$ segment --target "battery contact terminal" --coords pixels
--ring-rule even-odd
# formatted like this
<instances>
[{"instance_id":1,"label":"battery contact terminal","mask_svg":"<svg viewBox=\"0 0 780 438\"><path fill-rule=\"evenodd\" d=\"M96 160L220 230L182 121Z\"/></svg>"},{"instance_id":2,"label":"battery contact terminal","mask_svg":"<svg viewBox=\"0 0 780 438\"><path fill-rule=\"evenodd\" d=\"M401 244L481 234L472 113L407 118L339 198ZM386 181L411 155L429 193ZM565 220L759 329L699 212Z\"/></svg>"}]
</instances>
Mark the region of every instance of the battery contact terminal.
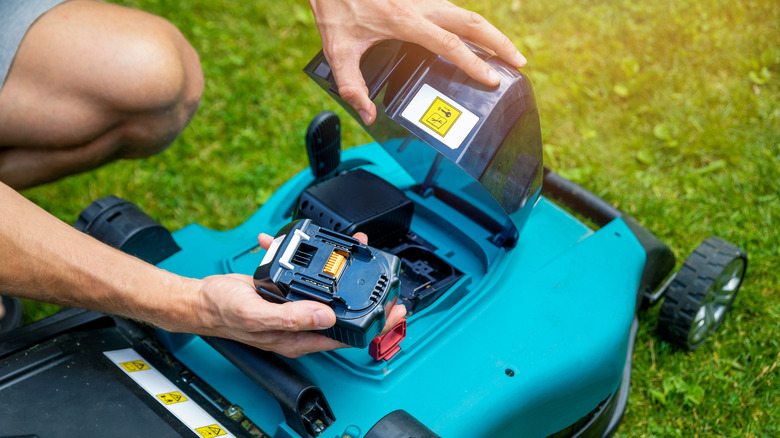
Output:
<instances>
[{"instance_id":1,"label":"battery contact terminal","mask_svg":"<svg viewBox=\"0 0 780 438\"><path fill-rule=\"evenodd\" d=\"M344 252L337 249L334 249L327 261L323 269L323 272L332 276L338 279L346 266L347 256L348 258L348 253L344 253Z\"/></svg>"}]
</instances>

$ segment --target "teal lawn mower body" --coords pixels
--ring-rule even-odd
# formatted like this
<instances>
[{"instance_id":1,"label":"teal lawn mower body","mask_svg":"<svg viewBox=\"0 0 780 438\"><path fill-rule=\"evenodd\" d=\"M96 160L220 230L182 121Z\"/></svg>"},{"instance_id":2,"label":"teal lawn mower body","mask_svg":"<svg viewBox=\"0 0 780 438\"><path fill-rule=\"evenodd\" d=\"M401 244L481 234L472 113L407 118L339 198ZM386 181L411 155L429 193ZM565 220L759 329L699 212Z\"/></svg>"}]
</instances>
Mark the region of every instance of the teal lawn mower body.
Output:
<instances>
[{"instance_id":1,"label":"teal lawn mower body","mask_svg":"<svg viewBox=\"0 0 780 438\"><path fill-rule=\"evenodd\" d=\"M373 360L365 350L351 349L309 355L290 361L322 389L337 419L328 429L341 437L350 430L366 432L385 415L400 408L406 411L441 436L547 436L579 421L620 389L630 351L637 293L645 262L645 252L628 226L619 218L595 232L543 197L532 211L514 249L502 249L490 242L488 233L434 198L423 198L409 192L417 209L410 229L438 247L436 253L465 274L433 304L409 318L406 338L401 343L401 352L387 362ZM258 230L277 230L290 221L291 204L314 179L306 170L281 187L258 212L237 229L220 233L194 224L172 233L181 250L158 265L187 277L253 271L265 254L255 243ZM190 369L244 409L244 413L267 432L281 428L290 436L297 436L287 425L276 401L199 337L185 335L163 334L172 353ZM370 144L345 151L345 158L366 162L362 167L403 188L410 185L403 173L378 144Z\"/></svg>"},{"instance_id":2,"label":"teal lawn mower body","mask_svg":"<svg viewBox=\"0 0 780 438\"><path fill-rule=\"evenodd\" d=\"M307 216L321 225L347 232L334 208L314 209L315 188L363 171L376 176L400 192L415 206L407 232L429 246L406 266L418 276L448 267L459 276L427 306L411 307L401 351L388 360L376 360L361 349L350 349L310 355L291 361L325 395L335 420L326 431L337 436L362 436L386 415L401 409L441 436L544 436L556 433L594 415L595 408L616 404L630 352L640 286L646 263L646 252L627 224L617 217L596 232L539 194L542 177L540 132L535 100L526 77L499 64L495 66L505 77L498 89L479 86L442 60L410 46L394 43L376 47L364 56L363 67L370 94L379 108L380 118L368 131L380 142L346 150L336 171L318 178L317 171L335 160L312 160L313 172L303 171L280 188L245 224L230 232L215 232L193 224L173 234L181 249L158 266L186 276L253 272L265 255L254 241L259 230L279 230L294 217ZM287 424L276 400L264 391L238 391L251 386L251 379L218 353L224 350L196 337L170 335L165 343L175 356L220 392L229 396L262 429L296 438L300 432ZM325 60L319 55L305 70L326 90L340 101ZM354 194L363 183L347 185L341 195L362 206L390 192L379 189L362 197ZM452 140L462 122L470 132ZM369 240L385 235L368 227ZM343 202L338 193L324 204ZM417 289L430 288L430 282L421 282Z\"/></svg>"},{"instance_id":3,"label":"teal lawn mower body","mask_svg":"<svg viewBox=\"0 0 780 438\"><path fill-rule=\"evenodd\" d=\"M693 348L721 322L744 276L746 254L722 241L710 242L711 250L699 252L684 274L670 274L676 262L670 249L637 222L589 192L542 167L540 120L528 78L475 48L503 77L500 87L484 87L444 60L414 46L393 42L374 47L365 56L361 67L379 118L367 131L378 141L340 152L338 121L331 115L316 118L307 135L311 168L292 177L239 228L218 232L193 223L171 234L133 205L113 197L97 201L82 213L77 228L174 273L195 278L231 273L253 274L267 254L257 243L258 232L275 233L293 220L307 218L338 233L367 232L370 244L400 258L400 299L407 307L406 326L392 331L392 345L379 354L355 347L287 359L228 340L151 330L118 318L73 309L3 336L0 341L0 400L33 392L48 394L51 431L73 424L72 433L138 436L133 426L143 422L147 436L271 436L279 438L565 437L608 436L615 431L627 403L633 348L640 310L669 291L661 314L671 321L667 333ZM320 53L305 71L342 105L325 59ZM71 411L54 409L74 399L87 400L85 410L102 410L102 421L78 422ZM75 370L90 369L81 379L103 379L93 398L90 388L62 385ZM28 423L9 413L1 422L17 434L30 431ZM197 414L179 412L191 402L201 407ZM117 405L99 402L109 394L118 400ZM136 406L130 418L124 406Z\"/></svg>"}]
</instances>

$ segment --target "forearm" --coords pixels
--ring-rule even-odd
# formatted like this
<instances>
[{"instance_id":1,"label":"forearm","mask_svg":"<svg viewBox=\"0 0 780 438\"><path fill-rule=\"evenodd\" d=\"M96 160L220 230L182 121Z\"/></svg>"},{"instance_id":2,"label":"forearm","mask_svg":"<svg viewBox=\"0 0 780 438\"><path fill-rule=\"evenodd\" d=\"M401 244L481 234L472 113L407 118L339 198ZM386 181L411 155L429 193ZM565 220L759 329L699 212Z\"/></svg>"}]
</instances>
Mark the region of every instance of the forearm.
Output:
<instances>
[{"instance_id":1,"label":"forearm","mask_svg":"<svg viewBox=\"0 0 780 438\"><path fill-rule=\"evenodd\" d=\"M330 328L336 321L335 313L326 304L305 300L275 305L264 300L258 294L249 275L216 275L199 280L181 277L155 267L103 244L53 217L5 185L0 184L0 293L115 314L147 322L166 330L229 338L294 358L306 353L344 347L340 343L309 331ZM395 306L387 320L387 330L405 314L403 306ZM266 249L271 240L266 239L260 242Z\"/></svg>"},{"instance_id":2,"label":"forearm","mask_svg":"<svg viewBox=\"0 0 780 438\"><path fill-rule=\"evenodd\" d=\"M2 260L0 267L0 293L75 307L112 313L148 322L172 330L197 325L199 321L190 321L198 312L193 310L193 294L188 293L197 287L194 280L182 278L107 246L84 234L52 216L0 182L0 253Z\"/></svg>"}]
</instances>

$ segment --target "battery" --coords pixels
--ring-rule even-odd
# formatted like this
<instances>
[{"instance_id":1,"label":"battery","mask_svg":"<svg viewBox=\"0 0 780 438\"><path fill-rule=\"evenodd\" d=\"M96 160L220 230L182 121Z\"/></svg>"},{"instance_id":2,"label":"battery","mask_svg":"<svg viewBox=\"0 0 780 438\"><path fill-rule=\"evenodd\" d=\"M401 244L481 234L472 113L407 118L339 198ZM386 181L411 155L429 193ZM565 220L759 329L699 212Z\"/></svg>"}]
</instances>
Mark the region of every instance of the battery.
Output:
<instances>
[{"instance_id":1,"label":"battery","mask_svg":"<svg viewBox=\"0 0 780 438\"><path fill-rule=\"evenodd\" d=\"M279 231L253 276L257 292L268 301L279 303L302 300L313 300L327 304L335 311L337 322L333 327L317 332L330 338L357 348L366 348L372 339L380 333L384 326L387 312L396 301L400 290L400 259L396 256L363 244L357 239L318 226L308 219L291 222Z\"/></svg>"}]
</instances>

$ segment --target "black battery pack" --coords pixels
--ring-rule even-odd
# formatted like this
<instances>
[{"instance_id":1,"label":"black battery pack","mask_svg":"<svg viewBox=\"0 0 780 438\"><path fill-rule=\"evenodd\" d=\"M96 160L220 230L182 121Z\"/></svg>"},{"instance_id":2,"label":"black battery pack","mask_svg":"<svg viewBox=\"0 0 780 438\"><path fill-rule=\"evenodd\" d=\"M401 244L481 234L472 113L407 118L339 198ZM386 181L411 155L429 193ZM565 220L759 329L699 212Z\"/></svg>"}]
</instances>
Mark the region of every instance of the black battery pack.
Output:
<instances>
[{"instance_id":1,"label":"black battery pack","mask_svg":"<svg viewBox=\"0 0 780 438\"><path fill-rule=\"evenodd\" d=\"M332 306L338 320L332 328L317 332L330 338L357 348L365 348L381 331L385 324L386 313L398 298L400 286L399 281L400 261L398 257L363 244L356 239L315 225L311 220L305 219L288 224L280 230L255 273L254 280L257 292L264 298L272 302L280 303L302 300L314 300Z\"/></svg>"}]
</instances>

